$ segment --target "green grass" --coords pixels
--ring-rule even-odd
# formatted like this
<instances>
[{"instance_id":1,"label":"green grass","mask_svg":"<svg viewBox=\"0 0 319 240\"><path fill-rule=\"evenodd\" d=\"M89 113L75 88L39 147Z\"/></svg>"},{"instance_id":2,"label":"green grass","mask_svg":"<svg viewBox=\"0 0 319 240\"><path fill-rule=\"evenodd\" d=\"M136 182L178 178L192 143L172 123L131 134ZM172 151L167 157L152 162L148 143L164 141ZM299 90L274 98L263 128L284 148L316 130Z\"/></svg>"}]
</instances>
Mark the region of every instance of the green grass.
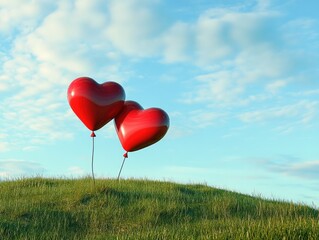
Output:
<instances>
[{"instance_id":1,"label":"green grass","mask_svg":"<svg viewBox=\"0 0 319 240\"><path fill-rule=\"evenodd\" d=\"M89 178L75 180L58 179L31 178L0 182L0 239L97 239L246 239L319 239L319 211L308 206L259 198L213 188L203 185L186 185L167 182L140 180L97 180L95 188Z\"/></svg>"}]
</instances>

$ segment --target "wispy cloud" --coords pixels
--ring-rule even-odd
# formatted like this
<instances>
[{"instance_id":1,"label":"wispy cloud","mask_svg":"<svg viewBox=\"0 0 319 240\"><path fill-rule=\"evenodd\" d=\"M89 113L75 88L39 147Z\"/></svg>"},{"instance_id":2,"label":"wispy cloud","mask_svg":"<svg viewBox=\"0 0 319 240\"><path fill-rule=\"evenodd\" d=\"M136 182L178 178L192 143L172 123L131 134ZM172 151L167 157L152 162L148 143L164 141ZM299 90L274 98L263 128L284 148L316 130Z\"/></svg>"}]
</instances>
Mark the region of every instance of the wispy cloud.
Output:
<instances>
[{"instance_id":1,"label":"wispy cloud","mask_svg":"<svg viewBox=\"0 0 319 240\"><path fill-rule=\"evenodd\" d=\"M38 144L73 137L69 125L76 119L70 111L66 101L66 89L71 80L81 75L89 75L95 79L121 81L126 78L125 66L127 62L150 58L155 59L164 64L183 63L200 71L194 70L190 89L183 88L178 94L184 97L183 103L199 104L198 110L191 109L184 115L197 127L209 127L221 118L229 116L227 112L229 108L244 107L252 103L263 102L299 81L303 82L306 72L318 78L318 72L313 73L314 59L318 59L318 54L308 49L300 51L300 41L317 42L318 38L314 30L317 23L309 19L287 21L280 12L271 10L271 1L265 0L253 1L253 7L245 8L207 8L190 19L166 18L160 1L135 0L131 1L104 1L100 0L86 1L34 1L29 4L23 4L18 0L0 2L0 32L4 46L0 46L0 90L3 95L0 105L0 117L5 120L0 134L10 134L11 139L20 139L19 142L2 140L2 151L8 150L8 144L14 148L34 149ZM307 123L315 119L317 102L305 101L290 106L264 107L259 110L252 109L236 115L239 120L246 123L269 121L277 118L292 119L299 122ZM296 42L292 33L296 26L302 27L303 36ZM172 133L177 136L185 133L184 129L175 125ZM307 92L308 88L304 87L294 93ZM307 61L303 60L306 55Z\"/></svg>"},{"instance_id":2,"label":"wispy cloud","mask_svg":"<svg viewBox=\"0 0 319 240\"><path fill-rule=\"evenodd\" d=\"M8 135L6 134L1 134L0 132L0 152L4 152L9 150L10 146L9 148L9 144L7 140L8 139Z\"/></svg>"},{"instance_id":3,"label":"wispy cloud","mask_svg":"<svg viewBox=\"0 0 319 240\"><path fill-rule=\"evenodd\" d=\"M308 47L312 49L318 49L319 45L317 39L319 38L319 34L317 30L316 32L316 27L318 27L319 23L318 21L310 18L303 18L299 19L291 20L282 26L285 41L290 44L294 46L299 47L300 42L302 42L306 40L310 43ZM293 31L298 28L298 31Z\"/></svg>"},{"instance_id":4,"label":"wispy cloud","mask_svg":"<svg viewBox=\"0 0 319 240\"><path fill-rule=\"evenodd\" d=\"M7 139L9 140L13 149L21 149L21 146L15 146L16 141L23 141L27 144L35 144L47 143L53 140L64 139L72 137L72 133L66 128L69 118L64 105L61 101L56 99L58 93L54 95L54 90L53 93L49 93L45 96L37 95L38 99L34 99L29 97L21 98L17 95L7 99L0 104L0 108L2 111L2 117L4 121L2 132L11 137Z\"/></svg>"},{"instance_id":5,"label":"wispy cloud","mask_svg":"<svg viewBox=\"0 0 319 240\"><path fill-rule=\"evenodd\" d=\"M3 160L0 159L0 178L1 178L22 177L39 175L43 174L46 170L42 165L36 162L13 159L9 159Z\"/></svg>"},{"instance_id":6,"label":"wispy cloud","mask_svg":"<svg viewBox=\"0 0 319 240\"><path fill-rule=\"evenodd\" d=\"M238 100L239 96L243 93L244 89L242 85L235 81L236 77L236 73L234 73L227 71L219 71L217 72L198 76L196 79L198 83L196 90L191 92L187 93L184 99L184 102L189 103L208 103L212 104L214 103L218 105L239 104Z\"/></svg>"},{"instance_id":7,"label":"wispy cloud","mask_svg":"<svg viewBox=\"0 0 319 240\"><path fill-rule=\"evenodd\" d=\"M4 152L9 150L9 143L5 141L1 140L0 141L0 152Z\"/></svg>"},{"instance_id":8,"label":"wispy cloud","mask_svg":"<svg viewBox=\"0 0 319 240\"><path fill-rule=\"evenodd\" d=\"M265 167L269 171L281 174L286 176L302 178L308 180L318 181L319 173L319 160L303 160L295 157L289 156L284 157L283 156L275 158L269 159L271 158L264 158L256 159L252 160L260 166Z\"/></svg>"},{"instance_id":9,"label":"wispy cloud","mask_svg":"<svg viewBox=\"0 0 319 240\"><path fill-rule=\"evenodd\" d=\"M190 117L189 119L193 125L194 128L204 128L221 122L227 115L226 113L212 112L205 110L201 109L203 110L197 110L190 112Z\"/></svg>"},{"instance_id":10,"label":"wispy cloud","mask_svg":"<svg viewBox=\"0 0 319 240\"><path fill-rule=\"evenodd\" d=\"M157 1L142 1L134 0L132 1L111 1L109 6L110 20L106 33L109 39L114 46L123 53L129 55L136 57L144 57L157 55L159 50L161 32L164 31L164 26L161 24L165 21L159 21L163 19L156 10Z\"/></svg>"},{"instance_id":11,"label":"wispy cloud","mask_svg":"<svg viewBox=\"0 0 319 240\"><path fill-rule=\"evenodd\" d=\"M66 89L71 80L81 75L102 76L106 78L111 75L114 80L121 80L116 76L117 70L115 61L116 57L113 50L111 50L105 36L106 32L102 31L107 23L107 5L101 1L92 1L88 2L78 1L73 2L58 1L51 5L42 1L35 1L30 4L21 4L21 1L10 1L5 3L1 2L3 12L0 17L10 28L2 29L2 34L11 40L6 49L5 56L1 58L2 63L0 67L1 75L0 91L4 91L4 97L0 103L1 117L4 121L1 133L11 135L9 143L12 149L31 149L40 144L45 144L49 142L72 137L69 126L74 117L70 112L66 99ZM112 64L106 65L112 58Z\"/></svg>"},{"instance_id":12,"label":"wispy cloud","mask_svg":"<svg viewBox=\"0 0 319 240\"><path fill-rule=\"evenodd\" d=\"M307 40L309 45L315 38L318 43L318 36L309 33L315 31L312 23L302 21L302 26L306 25L308 29L308 37L299 39L296 43L292 44L287 40L290 32L296 32L287 26L296 25L285 21L282 14L270 10L270 1L259 1L258 7L247 12L237 12L233 9L210 9L200 15L196 23L187 25L180 23L176 33L186 35L185 31L191 31L195 37L193 41L188 42L193 46L182 47L189 50L181 53L181 59L191 59L201 66L207 72L194 78L196 87L184 95L184 103L199 103L223 107L228 106L240 106L250 104L256 96L264 95L264 99L268 99L267 95L279 95L283 89L305 82L309 85L304 85L302 89L294 90L298 92L309 90L315 82L318 76L318 72L313 64L318 59L319 54L313 53L313 49L305 49L301 52L299 47L304 45ZM306 77L307 73L312 72L314 76ZM190 54L185 57L185 53Z\"/></svg>"},{"instance_id":13,"label":"wispy cloud","mask_svg":"<svg viewBox=\"0 0 319 240\"><path fill-rule=\"evenodd\" d=\"M263 11L268 10L271 5L271 0L258 0L257 3L256 10Z\"/></svg>"},{"instance_id":14,"label":"wispy cloud","mask_svg":"<svg viewBox=\"0 0 319 240\"><path fill-rule=\"evenodd\" d=\"M289 119L292 121L300 123L305 124L309 123L318 113L318 107L319 103L316 101L306 101L302 100L294 104L276 107L272 107L268 109L259 110L250 112L246 112L239 115L239 119L244 122L250 123L255 122L263 122L271 120L281 119Z\"/></svg>"},{"instance_id":15,"label":"wispy cloud","mask_svg":"<svg viewBox=\"0 0 319 240\"><path fill-rule=\"evenodd\" d=\"M27 4L21 4L21 1L17 0L10 1L0 1L0 20L1 24L0 28L0 32L11 33L9 32L14 32L17 30L25 32L26 31L32 31L34 25L36 24L48 14L55 8L55 2L37 0L31 2Z\"/></svg>"},{"instance_id":16,"label":"wispy cloud","mask_svg":"<svg viewBox=\"0 0 319 240\"><path fill-rule=\"evenodd\" d=\"M308 161L297 163L287 167L284 172L289 175L296 176L309 179L316 180L318 179L319 175L319 160L316 160L312 161Z\"/></svg>"},{"instance_id":17,"label":"wispy cloud","mask_svg":"<svg viewBox=\"0 0 319 240\"><path fill-rule=\"evenodd\" d=\"M163 53L164 61L168 63L181 62L186 62L191 61L193 56L192 52L194 51L194 26L186 23L181 22L177 22L172 25L163 35L163 41L164 49Z\"/></svg>"},{"instance_id":18,"label":"wispy cloud","mask_svg":"<svg viewBox=\"0 0 319 240\"><path fill-rule=\"evenodd\" d=\"M78 166L73 166L68 168L69 173L73 176L77 176L82 177L86 175L87 174L88 174L84 169Z\"/></svg>"},{"instance_id":19,"label":"wispy cloud","mask_svg":"<svg viewBox=\"0 0 319 240\"><path fill-rule=\"evenodd\" d=\"M281 89L288 85L288 81L286 80L277 80L272 82L267 85L266 86L266 91L267 89L270 93L274 94L278 93Z\"/></svg>"}]
</instances>

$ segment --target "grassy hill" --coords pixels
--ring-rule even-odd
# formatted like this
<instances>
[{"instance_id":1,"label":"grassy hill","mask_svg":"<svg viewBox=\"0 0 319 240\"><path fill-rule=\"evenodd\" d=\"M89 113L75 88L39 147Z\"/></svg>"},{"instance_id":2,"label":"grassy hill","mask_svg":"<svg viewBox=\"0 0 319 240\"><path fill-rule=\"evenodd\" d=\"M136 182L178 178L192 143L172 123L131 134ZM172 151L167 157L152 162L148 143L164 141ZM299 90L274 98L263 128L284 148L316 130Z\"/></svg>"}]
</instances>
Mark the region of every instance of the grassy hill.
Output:
<instances>
[{"instance_id":1,"label":"grassy hill","mask_svg":"<svg viewBox=\"0 0 319 240\"><path fill-rule=\"evenodd\" d=\"M97 180L94 188L91 180L87 178L77 180L32 178L0 182L0 239L97 239L246 239L319 239L319 211L310 207L277 201L266 200L223 190L213 188L203 185L185 185L167 182L161 182L142 180Z\"/></svg>"}]
</instances>

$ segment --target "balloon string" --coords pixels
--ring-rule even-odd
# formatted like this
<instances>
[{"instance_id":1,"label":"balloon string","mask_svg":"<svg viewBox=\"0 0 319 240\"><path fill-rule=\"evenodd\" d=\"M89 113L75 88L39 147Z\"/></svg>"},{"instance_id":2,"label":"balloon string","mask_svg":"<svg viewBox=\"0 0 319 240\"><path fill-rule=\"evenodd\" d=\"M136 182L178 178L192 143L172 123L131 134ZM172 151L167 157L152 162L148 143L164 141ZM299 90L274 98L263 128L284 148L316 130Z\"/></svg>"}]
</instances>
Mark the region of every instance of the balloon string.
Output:
<instances>
[{"instance_id":1,"label":"balloon string","mask_svg":"<svg viewBox=\"0 0 319 240\"><path fill-rule=\"evenodd\" d=\"M93 167L94 159L94 141L95 135L93 131L91 135L92 139L92 155L91 168L92 174L93 184L95 188L95 184L94 169L94 165Z\"/></svg>"},{"instance_id":2,"label":"balloon string","mask_svg":"<svg viewBox=\"0 0 319 240\"><path fill-rule=\"evenodd\" d=\"M119 181L120 179L121 172L125 162L126 158L128 158L127 153L126 153L122 156L124 156L120 170L118 174L117 180Z\"/></svg>"}]
</instances>

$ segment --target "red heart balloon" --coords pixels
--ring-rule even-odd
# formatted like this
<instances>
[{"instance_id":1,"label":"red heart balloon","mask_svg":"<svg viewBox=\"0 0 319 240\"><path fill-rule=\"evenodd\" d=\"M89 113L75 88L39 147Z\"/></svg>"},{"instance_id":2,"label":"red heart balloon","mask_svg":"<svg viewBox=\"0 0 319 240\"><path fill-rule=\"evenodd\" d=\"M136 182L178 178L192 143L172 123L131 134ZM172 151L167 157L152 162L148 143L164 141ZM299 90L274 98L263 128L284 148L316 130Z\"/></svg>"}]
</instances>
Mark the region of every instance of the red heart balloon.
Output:
<instances>
[{"instance_id":1,"label":"red heart balloon","mask_svg":"<svg viewBox=\"0 0 319 240\"><path fill-rule=\"evenodd\" d=\"M120 84L113 82L107 82L100 84L88 77L81 77L74 80L70 85L68 89L67 95L69 104L74 112L87 128L93 131L98 130L115 117L121 110L123 106L125 99L125 94L124 90Z\"/></svg>"},{"instance_id":2,"label":"red heart balloon","mask_svg":"<svg viewBox=\"0 0 319 240\"><path fill-rule=\"evenodd\" d=\"M133 101L126 101L120 114L115 117L115 125L118 136L121 143L124 149L128 152L135 151L146 147L155 143L164 137L169 127L169 118L166 112L161 109L157 108L150 108L145 110L137 103Z\"/></svg>"}]
</instances>

